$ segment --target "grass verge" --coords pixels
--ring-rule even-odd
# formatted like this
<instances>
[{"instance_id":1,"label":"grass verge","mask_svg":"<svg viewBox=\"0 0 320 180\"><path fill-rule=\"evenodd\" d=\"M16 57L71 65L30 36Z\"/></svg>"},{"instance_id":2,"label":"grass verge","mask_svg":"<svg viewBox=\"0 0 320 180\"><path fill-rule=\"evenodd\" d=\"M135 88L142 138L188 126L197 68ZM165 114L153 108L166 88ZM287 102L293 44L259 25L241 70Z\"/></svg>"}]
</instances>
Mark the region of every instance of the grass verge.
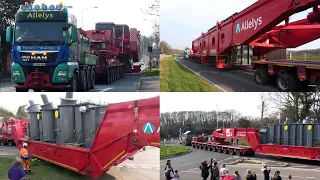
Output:
<instances>
[{"instance_id":1,"label":"grass verge","mask_svg":"<svg viewBox=\"0 0 320 180\"><path fill-rule=\"evenodd\" d=\"M174 57L170 56L162 56L161 58L160 73L160 92L218 92L219 90L206 81L204 80L200 77L184 67L177 62L176 62Z\"/></svg>"},{"instance_id":2,"label":"grass verge","mask_svg":"<svg viewBox=\"0 0 320 180\"><path fill-rule=\"evenodd\" d=\"M144 76L150 77L155 76L159 76L160 72L159 68L152 68L150 72L150 69L146 68L145 70L144 68L143 75Z\"/></svg>"},{"instance_id":3,"label":"grass verge","mask_svg":"<svg viewBox=\"0 0 320 180\"><path fill-rule=\"evenodd\" d=\"M185 153L190 151L191 150L183 146L161 146L160 151L160 158L164 158L174 156Z\"/></svg>"},{"instance_id":4,"label":"grass verge","mask_svg":"<svg viewBox=\"0 0 320 180\"><path fill-rule=\"evenodd\" d=\"M89 179L86 177L78 174L67 169L42 161L31 161L31 168L33 172L33 174L31 175L27 175L32 178L30 179L41 180L57 180L55 179L72 180L76 179L79 180L84 180ZM12 166L13 160L14 159L4 158L0 158L0 179L8 179L8 176L7 178L9 168Z\"/></svg>"}]
</instances>

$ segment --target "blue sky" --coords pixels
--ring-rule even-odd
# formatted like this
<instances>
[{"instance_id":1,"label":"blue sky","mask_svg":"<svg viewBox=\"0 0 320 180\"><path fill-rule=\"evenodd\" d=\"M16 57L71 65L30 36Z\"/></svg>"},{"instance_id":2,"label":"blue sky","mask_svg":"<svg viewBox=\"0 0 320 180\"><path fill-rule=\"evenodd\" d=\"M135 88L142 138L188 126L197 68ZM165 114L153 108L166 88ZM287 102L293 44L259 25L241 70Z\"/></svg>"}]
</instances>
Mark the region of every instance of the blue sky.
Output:
<instances>
[{"instance_id":1,"label":"blue sky","mask_svg":"<svg viewBox=\"0 0 320 180\"><path fill-rule=\"evenodd\" d=\"M257 1L258 0L224 0L220 1L216 0L197 0L199 1L191 0L161 0L161 14L160 18L161 30L161 40L166 42L174 48L180 49L184 49L186 47L190 47L193 40L200 36L201 32L205 32L209 29L215 25L217 20L221 21L228 17L236 12L239 12ZM319 48L320 40L317 40L294 49L297 50L310 49L314 49ZM290 21L294 21L306 18L308 13L312 10L308 10L295 15L290 18Z\"/></svg>"}]
</instances>

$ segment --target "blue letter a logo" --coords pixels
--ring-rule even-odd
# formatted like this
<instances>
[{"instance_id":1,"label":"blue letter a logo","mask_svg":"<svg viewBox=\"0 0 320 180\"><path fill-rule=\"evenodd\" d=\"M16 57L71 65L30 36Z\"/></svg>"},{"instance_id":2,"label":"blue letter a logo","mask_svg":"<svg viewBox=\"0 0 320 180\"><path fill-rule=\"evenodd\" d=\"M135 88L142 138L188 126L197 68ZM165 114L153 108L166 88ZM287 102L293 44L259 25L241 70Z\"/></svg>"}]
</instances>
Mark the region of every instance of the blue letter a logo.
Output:
<instances>
[{"instance_id":1,"label":"blue letter a logo","mask_svg":"<svg viewBox=\"0 0 320 180\"><path fill-rule=\"evenodd\" d=\"M239 33L241 31L241 27L240 24L237 24L236 27L236 33Z\"/></svg>"}]
</instances>

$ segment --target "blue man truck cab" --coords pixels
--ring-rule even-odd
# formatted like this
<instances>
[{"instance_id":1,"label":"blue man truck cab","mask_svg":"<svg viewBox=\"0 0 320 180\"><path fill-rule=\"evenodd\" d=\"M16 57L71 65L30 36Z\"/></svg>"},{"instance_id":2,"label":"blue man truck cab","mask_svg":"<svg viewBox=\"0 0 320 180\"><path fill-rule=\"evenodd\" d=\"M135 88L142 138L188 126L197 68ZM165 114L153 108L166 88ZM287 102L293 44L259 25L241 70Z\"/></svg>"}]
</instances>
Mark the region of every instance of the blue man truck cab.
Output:
<instances>
[{"instance_id":1,"label":"blue man truck cab","mask_svg":"<svg viewBox=\"0 0 320 180\"><path fill-rule=\"evenodd\" d=\"M6 41L12 44L11 58L13 62L11 69L11 79L15 84L16 92L26 92L33 88L34 91L51 90L80 91L87 91L94 88L94 74L97 57L90 54L90 42L84 35L80 34L77 28L77 22L76 17L68 13L68 7L61 4L48 6L44 4L40 5L33 5L26 3L17 11L15 18L14 27L8 27L6 33Z\"/></svg>"}]
</instances>

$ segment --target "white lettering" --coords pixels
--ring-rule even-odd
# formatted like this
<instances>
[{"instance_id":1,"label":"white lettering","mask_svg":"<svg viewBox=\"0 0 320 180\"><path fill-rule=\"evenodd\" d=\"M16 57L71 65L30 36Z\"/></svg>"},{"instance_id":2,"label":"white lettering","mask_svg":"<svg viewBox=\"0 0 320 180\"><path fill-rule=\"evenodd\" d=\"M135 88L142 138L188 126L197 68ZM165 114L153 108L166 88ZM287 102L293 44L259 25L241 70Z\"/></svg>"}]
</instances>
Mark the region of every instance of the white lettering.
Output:
<instances>
[{"instance_id":1,"label":"white lettering","mask_svg":"<svg viewBox=\"0 0 320 180\"><path fill-rule=\"evenodd\" d=\"M242 31L251 29L256 30L261 24L262 26L262 17L257 17L259 18L253 18L250 20L242 21L244 22L237 24L236 29L237 27L236 32L238 33ZM240 25L241 24L241 27L239 27Z\"/></svg>"}]
</instances>

